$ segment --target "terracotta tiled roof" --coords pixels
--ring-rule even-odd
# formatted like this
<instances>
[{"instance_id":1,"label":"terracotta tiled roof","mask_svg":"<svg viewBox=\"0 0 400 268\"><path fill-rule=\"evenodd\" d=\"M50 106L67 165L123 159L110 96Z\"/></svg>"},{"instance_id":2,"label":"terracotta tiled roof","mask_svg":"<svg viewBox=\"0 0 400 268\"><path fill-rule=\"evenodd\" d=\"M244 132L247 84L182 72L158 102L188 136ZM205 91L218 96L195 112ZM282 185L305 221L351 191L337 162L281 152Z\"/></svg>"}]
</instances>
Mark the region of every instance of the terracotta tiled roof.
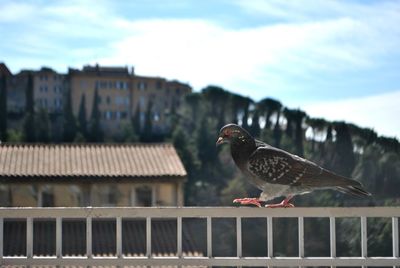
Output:
<instances>
[{"instance_id":1,"label":"terracotta tiled roof","mask_svg":"<svg viewBox=\"0 0 400 268\"><path fill-rule=\"evenodd\" d=\"M38 176L43 177L47 176L52 177L119 177L123 178L132 177L153 177L168 176L183 177L187 174L183 165L172 144L136 144L22 144L0 144L0 177L34 177Z\"/></svg>"}]
</instances>

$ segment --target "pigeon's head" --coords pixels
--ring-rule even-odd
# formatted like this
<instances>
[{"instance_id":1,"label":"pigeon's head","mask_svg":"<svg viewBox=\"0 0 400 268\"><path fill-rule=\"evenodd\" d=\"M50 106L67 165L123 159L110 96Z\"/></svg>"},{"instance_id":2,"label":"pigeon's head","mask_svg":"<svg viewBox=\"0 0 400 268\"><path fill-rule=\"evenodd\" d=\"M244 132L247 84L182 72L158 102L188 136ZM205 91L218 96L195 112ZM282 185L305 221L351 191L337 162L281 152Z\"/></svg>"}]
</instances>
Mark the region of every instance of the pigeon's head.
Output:
<instances>
[{"instance_id":1,"label":"pigeon's head","mask_svg":"<svg viewBox=\"0 0 400 268\"><path fill-rule=\"evenodd\" d=\"M218 139L216 143L217 146L224 143L232 143L230 142L235 141L239 140L244 141L248 139L253 139L249 133L246 130L239 126L235 124L228 124L221 128L220 132L219 133Z\"/></svg>"}]
</instances>

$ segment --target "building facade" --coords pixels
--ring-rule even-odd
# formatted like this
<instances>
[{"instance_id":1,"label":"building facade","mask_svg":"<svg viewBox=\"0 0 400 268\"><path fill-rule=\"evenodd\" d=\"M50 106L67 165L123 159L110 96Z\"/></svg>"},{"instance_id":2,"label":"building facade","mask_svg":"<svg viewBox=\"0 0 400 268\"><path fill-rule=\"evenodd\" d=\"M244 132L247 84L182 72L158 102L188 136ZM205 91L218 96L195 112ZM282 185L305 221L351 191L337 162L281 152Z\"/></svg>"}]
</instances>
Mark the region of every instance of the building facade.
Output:
<instances>
[{"instance_id":1,"label":"building facade","mask_svg":"<svg viewBox=\"0 0 400 268\"><path fill-rule=\"evenodd\" d=\"M176 81L169 81L164 78L158 77L136 76L132 67L131 71L126 67L104 67L97 65L94 66L84 66L82 70L70 69L68 74L69 78L69 86L71 91L74 114L77 116L84 100L85 102L87 120L91 117L96 89L99 97L99 109L101 116L101 121L103 128L108 129L110 134L120 131L127 124L131 124L131 119L136 113L143 127L146 114L150 113L154 133L164 133L169 130L168 120L168 116L173 109L178 109L183 101L184 97L192 91L191 87L187 84Z\"/></svg>"},{"instance_id":2,"label":"building facade","mask_svg":"<svg viewBox=\"0 0 400 268\"><path fill-rule=\"evenodd\" d=\"M126 125L130 125L135 114L140 118L140 123L143 128L146 115L150 115L153 133L164 134L170 130L168 116L173 110L179 109L186 95L192 92L190 85L176 81L170 81L160 77L137 76L133 68L123 67L107 67L96 65L92 66L88 65L80 69L69 69L67 74L59 73L48 67L43 67L39 70L23 70L15 75L11 74L5 64L2 63L2 70L7 71L12 76L7 82L7 110L9 114L23 115L26 109L26 100L29 77L31 77L35 111L44 110L51 114L62 114L67 97L71 97L72 108L74 115L78 118L81 107L85 107L86 121L90 120L92 113L95 93L97 90L100 116L100 122L107 136L112 136L122 131Z\"/></svg>"},{"instance_id":3,"label":"building facade","mask_svg":"<svg viewBox=\"0 0 400 268\"><path fill-rule=\"evenodd\" d=\"M99 109L101 117L101 123L104 129L107 129L107 134L112 134L118 132L127 124L131 124L131 106L132 96L131 83L133 75L126 67L102 67L98 66L86 66L81 70L70 69L68 73L68 81L72 102L72 108L73 112L77 118L80 111L80 107L85 107L85 112L88 121L92 115L95 92L97 89Z\"/></svg>"},{"instance_id":4,"label":"building facade","mask_svg":"<svg viewBox=\"0 0 400 268\"><path fill-rule=\"evenodd\" d=\"M61 113L63 110L64 96L67 89L66 79L66 75L58 73L50 68L43 67L38 71L32 72L33 78L33 93L35 109L37 110L43 109L51 113Z\"/></svg>"}]
</instances>

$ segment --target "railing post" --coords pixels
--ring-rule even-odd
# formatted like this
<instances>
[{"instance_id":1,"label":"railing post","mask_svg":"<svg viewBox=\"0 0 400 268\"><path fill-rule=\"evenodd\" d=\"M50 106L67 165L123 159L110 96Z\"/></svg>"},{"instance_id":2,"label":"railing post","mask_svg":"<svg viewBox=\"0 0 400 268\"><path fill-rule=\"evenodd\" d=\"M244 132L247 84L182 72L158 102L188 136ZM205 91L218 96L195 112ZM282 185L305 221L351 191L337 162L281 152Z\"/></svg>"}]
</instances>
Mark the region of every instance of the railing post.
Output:
<instances>
[{"instance_id":1,"label":"railing post","mask_svg":"<svg viewBox=\"0 0 400 268\"><path fill-rule=\"evenodd\" d=\"M366 258L367 256L367 222L367 218L364 216L362 216L361 219L361 257ZM365 267L367 266L363 266L361 267Z\"/></svg>"},{"instance_id":2,"label":"railing post","mask_svg":"<svg viewBox=\"0 0 400 268\"><path fill-rule=\"evenodd\" d=\"M182 258L182 217L177 217L177 254L179 258Z\"/></svg>"},{"instance_id":3,"label":"railing post","mask_svg":"<svg viewBox=\"0 0 400 268\"><path fill-rule=\"evenodd\" d=\"M237 250L237 257L240 258L242 257L242 230L241 217L237 217L236 220L236 232Z\"/></svg>"},{"instance_id":4,"label":"railing post","mask_svg":"<svg viewBox=\"0 0 400 268\"><path fill-rule=\"evenodd\" d=\"M330 222L330 254L331 258L336 258L336 221L335 217L331 217L329 218ZM330 266L333 267L335 266Z\"/></svg>"},{"instance_id":5,"label":"railing post","mask_svg":"<svg viewBox=\"0 0 400 268\"><path fill-rule=\"evenodd\" d=\"M273 257L273 218L271 217L267 217L267 256L271 258Z\"/></svg>"},{"instance_id":6,"label":"railing post","mask_svg":"<svg viewBox=\"0 0 400 268\"><path fill-rule=\"evenodd\" d=\"M33 257L33 219L30 217L28 217L26 221L26 255L28 259Z\"/></svg>"},{"instance_id":7,"label":"railing post","mask_svg":"<svg viewBox=\"0 0 400 268\"><path fill-rule=\"evenodd\" d=\"M86 220L86 252L87 258L92 258L92 219L91 217L87 217Z\"/></svg>"},{"instance_id":8,"label":"railing post","mask_svg":"<svg viewBox=\"0 0 400 268\"><path fill-rule=\"evenodd\" d=\"M151 223L151 219L150 217L146 217L146 256L149 258L151 258L152 253L151 244L152 235L151 233L152 229L151 231L152 224Z\"/></svg>"},{"instance_id":9,"label":"railing post","mask_svg":"<svg viewBox=\"0 0 400 268\"><path fill-rule=\"evenodd\" d=\"M122 258L122 218L120 217L116 217L116 254L118 258Z\"/></svg>"},{"instance_id":10,"label":"railing post","mask_svg":"<svg viewBox=\"0 0 400 268\"><path fill-rule=\"evenodd\" d=\"M0 218L0 261L3 257L3 252L4 236L4 219L2 218Z\"/></svg>"},{"instance_id":11,"label":"railing post","mask_svg":"<svg viewBox=\"0 0 400 268\"><path fill-rule=\"evenodd\" d=\"M210 258L212 257L212 221L211 217L207 217L207 257Z\"/></svg>"},{"instance_id":12,"label":"railing post","mask_svg":"<svg viewBox=\"0 0 400 268\"><path fill-rule=\"evenodd\" d=\"M399 257L399 226L398 217L392 217L392 235L393 253L393 257Z\"/></svg>"},{"instance_id":13,"label":"railing post","mask_svg":"<svg viewBox=\"0 0 400 268\"><path fill-rule=\"evenodd\" d=\"M304 219L303 217L299 217L298 220L298 227L299 249L299 257L302 258L304 257Z\"/></svg>"},{"instance_id":14,"label":"railing post","mask_svg":"<svg viewBox=\"0 0 400 268\"><path fill-rule=\"evenodd\" d=\"M56 220L56 257L58 258L62 258L62 219L61 217L57 217Z\"/></svg>"}]
</instances>

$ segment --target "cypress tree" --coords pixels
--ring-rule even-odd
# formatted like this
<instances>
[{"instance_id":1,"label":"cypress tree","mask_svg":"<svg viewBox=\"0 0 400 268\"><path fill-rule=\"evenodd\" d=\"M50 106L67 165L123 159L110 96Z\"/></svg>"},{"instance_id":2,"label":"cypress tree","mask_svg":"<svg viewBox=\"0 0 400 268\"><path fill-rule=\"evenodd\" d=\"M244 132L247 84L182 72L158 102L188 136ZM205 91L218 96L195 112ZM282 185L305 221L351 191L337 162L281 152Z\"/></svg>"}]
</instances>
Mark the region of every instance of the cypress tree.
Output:
<instances>
[{"instance_id":1,"label":"cypress tree","mask_svg":"<svg viewBox=\"0 0 400 268\"><path fill-rule=\"evenodd\" d=\"M33 75L31 72L28 74L28 78L26 90L26 96L25 115L23 127L23 132L24 140L27 142L35 142L36 140L36 133L35 128L36 130L35 120L34 109L33 88Z\"/></svg>"},{"instance_id":2,"label":"cypress tree","mask_svg":"<svg viewBox=\"0 0 400 268\"><path fill-rule=\"evenodd\" d=\"M99 102L99 97L98 90L96 87L94 94L93 104L92 109L91 117L89 125L89 141L94 142L101 142L104 140L104 136L103 131L101 127L100 121L100 117Z\"/></svg>"},{"instance_id":3,"label":"cypress tree","mask_svg":"<svg viewBox=\"0 0 400 268\"><path fill-rule=\"evenodd\" d=\"M249 130L251 135L254 137L258 137L260 136L261 128L259 122L259 110L257 109L253 112L252 123Z\"/></svg>"},{"instance_id":4,"label":"cypress tree","mask_svg":"<svg viewBox=\"0 0 400 268\"><path fill-rule=\"evenodd\" d=\"M152 137L152 121L153 117L152 108L153 104L152 101L149 101L148 104L145 116L145 120L143 130L143 140L146 141L151 141Z\"/></svg>"},{"instance_id":5,"label":"cypress tree","mask_svg":"<svg viewBox=\"0 0 400 268\"><path fill-rule=\"evenodd\" d=\"M7 88L6 83L7 85L6 75L3 74L0 78L0 141L7 141Z\"/></svg>"},{"instance_id":6,"label":"cypress tree","mask_svg":"<svg viewBox=\"0 0 400 268\"><path fill-rule=\"evenodd\" d=\"M64 107L63 124L63 140L66 142L73 142L76 136L77 132L77 126L76 119L73 113L72 108L72 99L71 92L69 89L66 93L66 99Z\"/></svg>"},{"instance_id":7,"label":"cypress tree","mask_svg":"<svg viewBox=\"0 0 400 268\"><path fill-rule=\"evenodd\" d=\"M132 124L134 132L138 135L136 136L140 136L141 132L141 123L140 114L141 112L139 103L138 102L136 109L136 110L132 119Z\"/></svg>"},{"instance_id":8,"label":"cypress tree","mask_svg":"<svg viewBox=\"0 0 400 268\"><path fill-rule=\"evenodd\" d=\"M83 137L86 139L88 138L87 125L86 106L85 94L82 94L79 110L78 116L79 124L79 130Z\"/></svg>"},{"instance_id":9,"label":"cypress tree","mask_svg":"<svg viewBox=\"0 0 400 268\"><path fill-rule=\"evenodd\" d=\"M50 123L49 116L47 110L43 109L42 109L38 112L37 117L36 125L37 135L37 141L39 142L43 142L45 143L50 142L50 136L51 138L50 131Z\"/></svg>"}]
</instances>

